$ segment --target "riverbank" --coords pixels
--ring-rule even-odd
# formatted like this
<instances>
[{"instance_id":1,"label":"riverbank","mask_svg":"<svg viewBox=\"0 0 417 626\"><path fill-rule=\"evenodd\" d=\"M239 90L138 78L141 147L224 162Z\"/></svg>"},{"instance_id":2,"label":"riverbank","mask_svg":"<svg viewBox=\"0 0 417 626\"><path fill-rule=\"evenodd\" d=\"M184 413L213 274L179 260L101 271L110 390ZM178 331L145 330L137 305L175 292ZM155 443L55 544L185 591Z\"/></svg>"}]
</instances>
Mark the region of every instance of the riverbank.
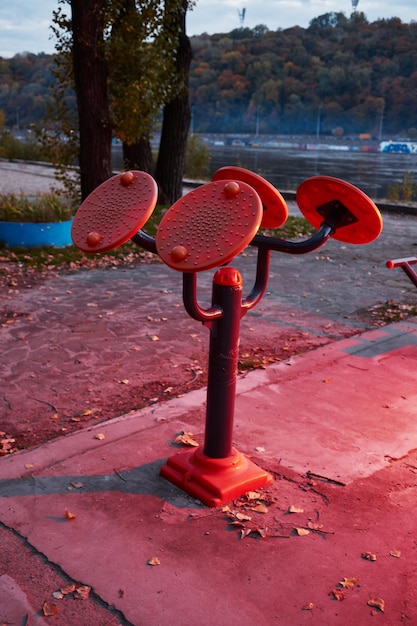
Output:
<instances>
[{"instance_id":1,"label":"riverbank","mask_svg":"<svg viewBox=\"0 0 417 626\"><path fill-rule=\"evenodd\" d=\"M24 193L25 195L32 196L41 193L46 193L53 189L63 189L63 184L56 179L54 167L48 163L37 163L17 161L11 161L0 158L0 194L17 194ZM375 200L378 207L382 212L388 212L400 215L417 215L417 203L392 202L386 199ZM285 200L289 203L290 214L299 215L299 211L296 202L296 190L279 188ZM184 193L204 183L202 181L184 180Z\"/></svg>"}]
</instances>

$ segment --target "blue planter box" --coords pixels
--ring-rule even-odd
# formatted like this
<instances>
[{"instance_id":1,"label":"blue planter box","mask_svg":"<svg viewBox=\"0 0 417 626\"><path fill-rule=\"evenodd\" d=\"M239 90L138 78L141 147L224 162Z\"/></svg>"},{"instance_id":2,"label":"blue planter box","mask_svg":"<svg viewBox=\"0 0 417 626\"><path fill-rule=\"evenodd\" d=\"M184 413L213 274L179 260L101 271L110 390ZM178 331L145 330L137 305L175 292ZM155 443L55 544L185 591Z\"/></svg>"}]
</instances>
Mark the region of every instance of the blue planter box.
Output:
<instances>
[{"instance_id":1,"label":"blue planter box","mask_svg":"<svg viewBox=\"0 0 417 626\"><path fill-rule=\"evenodd\" d=\"M28 223L6 222L0 221L0 241L4 243L9 247L40 247L45 246L64 247L72 244L71 233L71 228L72 220L53 223Z\"/></svg>"}]
</instances>

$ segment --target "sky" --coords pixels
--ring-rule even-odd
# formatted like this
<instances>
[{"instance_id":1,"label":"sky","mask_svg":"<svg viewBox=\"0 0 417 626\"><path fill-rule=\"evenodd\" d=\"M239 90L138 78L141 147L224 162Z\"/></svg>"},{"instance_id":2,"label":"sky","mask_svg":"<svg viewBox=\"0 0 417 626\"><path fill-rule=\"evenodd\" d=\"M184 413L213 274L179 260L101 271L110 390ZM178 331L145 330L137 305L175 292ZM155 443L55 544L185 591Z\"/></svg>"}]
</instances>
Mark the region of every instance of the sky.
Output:
<instances>
[{"instance_id":1,"label":"sky","mask_svg":"<svg viewBox=\"0 0 417 626\"><path fill-rule=\"evenodd\" d=\"M272 31L288 28L296 25L306 28L314 17L330 12L343 12L349 17L352 11L352 0L197 0L195 8L187 14L187 35L226 33L242 25L251 28L263 23ZM9 58L19 53L28 52L37 54L43 52L50 54L55 52L54 41L50 28L53 10L58 6L58 0L0 0L0 57ZM365 14L369 22L382 18L399 17L405 24L417 20L417 0L359 0L357 9Z\"/></svg>"}]
</instances>

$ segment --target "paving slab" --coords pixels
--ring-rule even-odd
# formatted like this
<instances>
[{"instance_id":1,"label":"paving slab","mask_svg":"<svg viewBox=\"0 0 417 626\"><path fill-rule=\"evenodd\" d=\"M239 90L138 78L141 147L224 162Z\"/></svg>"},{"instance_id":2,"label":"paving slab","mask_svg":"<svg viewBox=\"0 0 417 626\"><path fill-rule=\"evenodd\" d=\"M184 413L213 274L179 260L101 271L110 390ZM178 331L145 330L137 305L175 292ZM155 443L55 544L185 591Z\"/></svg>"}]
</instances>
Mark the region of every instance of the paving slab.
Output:
<instances>
[{"instance_id":1,"label":"paving slab","mask_svg":"<svg viewBox=\"0 0 417 626\"><path fill-rule=\"evenodd\" d=\"M130 624L244 624L374 624L417 623L413 578L415 574L415 498L417 463L417 320L413 319L335 342L239 378L233 444L274 476L274 482L258 496L268 510L258 514L249 503L229 503L230 511L205 507L158 475L165 458L181 452L172 442L178 432L190 431L203 441L205 389L115 419L39 447L0 459L0 522L15 531L74 580L90 585L102 600L119 611ZM377 607L367 605L376 599L384 599L384 613ZM236 509L251 518L242 522ZM369 552L376 560L361 556Z\"/></svg>"}]
</instances>

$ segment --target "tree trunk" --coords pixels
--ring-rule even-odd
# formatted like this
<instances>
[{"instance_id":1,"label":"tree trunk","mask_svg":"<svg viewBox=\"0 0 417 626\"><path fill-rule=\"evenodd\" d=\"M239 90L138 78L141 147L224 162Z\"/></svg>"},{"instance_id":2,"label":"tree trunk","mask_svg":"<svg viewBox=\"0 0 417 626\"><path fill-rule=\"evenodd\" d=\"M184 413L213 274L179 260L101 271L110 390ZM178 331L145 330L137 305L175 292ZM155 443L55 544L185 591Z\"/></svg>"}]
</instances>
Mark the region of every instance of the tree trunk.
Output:
<instances>
[{"instance_id":1,"label":"tree trunk","mask_svg":"<svg viewBox=\"0 0 417 626\"><path fill-rule=\"evenodd\" d=\"M177 74L183 82L183 86L179 94L171 101L164 106L162 127L159 153L156 167L155 176L159 186L159 202L166 204L171 204L181 197L188 132L191 119L191 112L189 100L188 78L192 57L192 51L190 41L186 34L185 22L188 0L183 0L181 7L175 6L175 12L174 29L178 35L178 45L176 57L176 70ZM166 0L165 11L172 10L172 0Z\"/></svg>"},{"instance_id":2,"label":"tree trunk","mask_svg":"<svg viewBox=\"0 0 417 626\"><path fill-rule=\"evenodd\" d=\"M140 170L148 173L152 175L154 168L151 146L149 140L143 137L138 141L132 144L123 143L123 160L125 169L132 170Z\"/></svg>"},{"instance_id":3,"label":"tree trunk","mask_svg":"<svg viewBox=\"0 0 417 626\"><path fill-rule=\"evenodd\" d=\"M101 183L112 175L111 158L111 136L112 132L109 113L107 86L107 65L104 57L103 44L103 34L105 23L105 8L107 4L105 0L71 0L73 39L73 59L74 77L78 108L80 141L79 160L81 183L81 194L83 199L88 195Z\"/></svg>"}]
</instances>

